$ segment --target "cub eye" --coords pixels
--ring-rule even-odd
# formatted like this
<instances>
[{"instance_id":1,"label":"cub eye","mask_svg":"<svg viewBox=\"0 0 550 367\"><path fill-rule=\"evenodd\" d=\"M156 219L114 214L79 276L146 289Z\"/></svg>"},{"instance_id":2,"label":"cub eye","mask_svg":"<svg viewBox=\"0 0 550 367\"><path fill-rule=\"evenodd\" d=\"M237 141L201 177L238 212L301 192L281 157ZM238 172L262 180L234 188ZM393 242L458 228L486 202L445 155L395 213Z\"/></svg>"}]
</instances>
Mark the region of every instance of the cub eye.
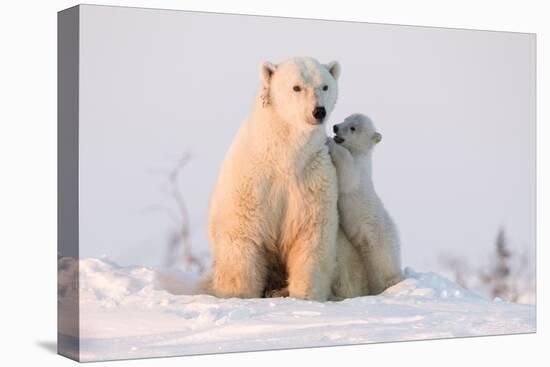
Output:
<instances>
[{"instance_id":1,"label":"cub eye","mask_svg":"<svg viewBox=\"0 0 550 367\"><path fill-rule=\"evenodd\" d=\"M327 91L328 89L328 85L324 85L322 89L324 90L322 91Z\"/></svg>"},{"instance_id":2,"label":"cub eye","mask_svg":"<svg viewBox=\"0 0 550 367\"><path fill-rule=\"evenodd\" d=\"M350 129L353 133L356 129L355 128L355 127L352 126Z\"/></svg>"},{"instance_id":3,"label":"cub eye","mask_svg":"<svg viewBox=\"0 0 550 367\"><path fill-rule=\"evenodd\" d=\"M293 88L293 89L295 92L299 92L301 91L301 87L297 85L296 84Z\"/></svg>"}]
</instances>

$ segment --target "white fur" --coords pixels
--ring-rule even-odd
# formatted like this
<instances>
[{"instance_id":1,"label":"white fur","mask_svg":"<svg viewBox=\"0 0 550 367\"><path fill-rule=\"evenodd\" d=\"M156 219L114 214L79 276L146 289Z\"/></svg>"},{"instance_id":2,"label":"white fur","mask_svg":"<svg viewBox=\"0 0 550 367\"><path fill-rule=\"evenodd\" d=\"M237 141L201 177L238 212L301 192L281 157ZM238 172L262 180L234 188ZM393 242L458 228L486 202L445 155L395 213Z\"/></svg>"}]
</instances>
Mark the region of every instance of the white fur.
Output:
<instances>
[{"instance_id":1,"label":"white fur","mask_svg":"<svg viewBox=\"0 0 550 367\"><path fill-rule=\"evenodd\" d=\"M343 299L364 296L369 294L366 268L360 252L348 239L340 226L338 228L336 243L337 243L334 275L332 280L330 300L338 301ZM285 297L289 296L288 288L279 288L266 292L266 297Z\"/></svg>"},{"instance_id":2,"label":"white fur","mask_svg":"<svg viewBox=\"0 0 550 367\"><path fill-rule=\"evenodd\" d=\"M339 300L347 298L351 298L369 295L368 275L361 253L348 239L341 226L339 226L337 237L337 243L336 266L335 274L332 285L332 300Z\"/></svg>"},{"instance_id":3,"label":"white fur","mask_svg":"<svg viewBox=\"0 0 550 367\"><path fill-rule=\"evenodd\" d=\"M404 278L401 271L400 248L400 242L396 226L375 190L372 177L372 154L374 146L381 140L381 135L377 132L371 120L366 116L359 114L354 114L345 119L343 123L336 125L338 129L335 139L345 139L341 144L336 144L333 140L329 140L330 152L337 170L339 189L338 206L340 218L340 224L352 244L358 248L362 255L367 274L369 294L377 294Z\"/></svg>"},{"instance_id":4,"label":"white fur","mask_svg":"<svg viewBox=\"0 0 550 367\"><path fill-rule=\"evenodd\" d=\"M311 58L294 58L278 64L263 63L260 68L261 83L249 118L243 122L224 160L210 201L208 230L213 258L213 268L202 284L209 292L220 297L262 297L272 280L281 277L281 271L287 280L289 296L305 299L326 300L329 296L336 263L336 238L338 225L336 173L329 154L323 125L317 123L311 111L317 106L324 106L328 116L335 106L338 92L336 79L340 70L337 63L323 65ZM300 86L300 92L294 91L294 86Z\"/></svg>"}]
</instances>

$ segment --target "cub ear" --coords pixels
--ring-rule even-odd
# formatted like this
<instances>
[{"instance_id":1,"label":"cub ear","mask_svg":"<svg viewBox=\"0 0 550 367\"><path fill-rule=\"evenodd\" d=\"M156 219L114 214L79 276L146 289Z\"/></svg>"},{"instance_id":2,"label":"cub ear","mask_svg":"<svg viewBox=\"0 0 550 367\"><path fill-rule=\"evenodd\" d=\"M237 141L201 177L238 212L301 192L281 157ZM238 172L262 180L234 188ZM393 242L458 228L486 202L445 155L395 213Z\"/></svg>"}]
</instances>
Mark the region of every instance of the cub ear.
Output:
<instances>
[{"instance_id":1,"label":"cub ear","mask_svg":"<svg viewBox=\"0 0 550 367\"><path fill-rule=\"evenodd\" d=\"M329 72L333 77L337 81L341 73L341 68L340 64L336 61L332 61L325 65L327 68Z\"/></svg>"},{"instance_id":2,"label":"cub ear","mask_svg":"<svg viewBox=\"0 0 550 367\"><path fill-rule=\"evenodd\" d=\"M262 81L265 86L269 85L272 76L276 69L276 65L266 61L261 64L260 69L260 77Z\"/></svg>"},{"instance_id":3,"label":"cub ear","mask_svg":"<svg viewBox=\"0 0 550 367\"><path fill-rule=\"evenodd\" d=\"M375 143L379 143L382 139L382 135L380 133L376 132L373 135L373 139Z\"/></svg>"}]
</instances>

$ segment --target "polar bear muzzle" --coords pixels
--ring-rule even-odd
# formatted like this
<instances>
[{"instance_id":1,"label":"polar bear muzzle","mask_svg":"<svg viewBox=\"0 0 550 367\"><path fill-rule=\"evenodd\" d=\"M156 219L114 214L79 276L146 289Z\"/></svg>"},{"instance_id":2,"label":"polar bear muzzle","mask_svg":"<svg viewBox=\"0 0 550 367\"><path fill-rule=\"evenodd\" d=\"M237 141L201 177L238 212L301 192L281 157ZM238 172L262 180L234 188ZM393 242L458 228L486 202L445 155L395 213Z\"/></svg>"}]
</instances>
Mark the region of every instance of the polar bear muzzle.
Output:
<instances>
[{"instance_id":1,"label":"polar bear muzzle","mask_svg":"<svg viewBox=\"0 0 550 367\"><path fill-rule=\"evenodd\" d=\"M312 113L314 118L315 118L318 123L322 123L324 119L326 116L326 110L324 106L318 106L316 107L315 107Z\"/></svg>"}]
</instances>

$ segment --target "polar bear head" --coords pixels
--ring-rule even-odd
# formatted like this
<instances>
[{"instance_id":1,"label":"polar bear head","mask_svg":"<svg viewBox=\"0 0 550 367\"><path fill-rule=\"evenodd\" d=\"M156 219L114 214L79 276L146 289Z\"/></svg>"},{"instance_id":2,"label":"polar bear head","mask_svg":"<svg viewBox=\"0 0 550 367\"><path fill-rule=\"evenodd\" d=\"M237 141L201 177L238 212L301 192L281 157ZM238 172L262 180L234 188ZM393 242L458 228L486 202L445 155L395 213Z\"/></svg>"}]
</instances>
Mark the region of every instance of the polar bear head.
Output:
<instances>
[{"instance_id":1,"label":"polar bear head","mask_svg":"<svg viewBox=\"0 0 550 367\"><path fill-rule=\"evenodd\" d=\"M261 95L263 106L267 108L273 108L282 119L292 125L297 124L300 128L317 127L327 120L335 105L338 93L337 80L340 74L340 65L334 61L325 65L312 58L293 58L277 64L266 62L262 63L260 70L260 75L262 83L262 91Z\"/></svg>"},{"instance_id":2,"label":"polar bear head","mask_svg":"<svg viewBox=\"0 0 550 367\"><path fill-rule=\"evenodd\" d=\"M334 141L348 149L352 153L368 153L375 145L381 141L382 135L376 131L375 127L371 119L365 115L356 113L349 116L341 123L334 125L333 130L335 134Z\"/></svg>"}]
</instances>

